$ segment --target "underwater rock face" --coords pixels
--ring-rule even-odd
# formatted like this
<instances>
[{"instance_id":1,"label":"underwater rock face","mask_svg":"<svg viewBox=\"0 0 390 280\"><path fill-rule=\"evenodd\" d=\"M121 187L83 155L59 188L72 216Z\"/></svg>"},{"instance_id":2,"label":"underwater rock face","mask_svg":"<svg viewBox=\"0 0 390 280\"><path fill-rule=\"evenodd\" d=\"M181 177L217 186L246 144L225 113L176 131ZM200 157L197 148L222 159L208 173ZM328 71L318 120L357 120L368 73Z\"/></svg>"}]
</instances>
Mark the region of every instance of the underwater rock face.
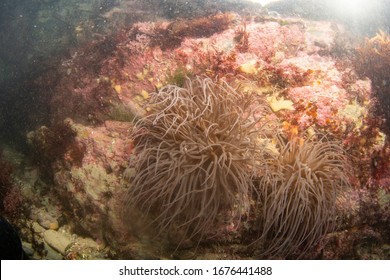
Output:
<instances>
[{"instance_id":1,"label":"underwater rock face","mask_svg":"<svg viewBox=\"0 0 390 280\"><path fill-rule=\"evenodd\" d=\"M163 93L164 86L183 88L187 77L206 75L214 80L226 80L229 85L239 89L240 94L255 96L274 109L264 119L275 124L274 131L258 141L268 152L267 160L274 160L282 153L273 136L278 133L286 141L295 140L298 148L310 139L317 139L323 135L344 145L340 150L352 159L353 170L348 176L352 187L345 183L337 194L338 228L322 238L329 228L327 223L322 223L323 229L314 234L312 247L299 257L306 258L369 258L370 252L353 249L356 244L372 237L382 246L381 256L385 256L389 219L389 173L385 171L389 148L377 118L371 113L372 101L370 80L356 74L349 58L337 52L338 38L346 31L327 22L317 22L291 18L277 18L258 16L243 18L236 14L228 13L188 21L156 22L140 22L98 42L92 42L74 53L70 59L64 60L59 71L62 75L53 89L53 95L50 103L53 123L68 117L74 121L68 121L76 133L74 143L83 148L83 156L74 161L74 154L68 149L51 163L54 182L52 195L60 202L61 210L73 232L90 236L113 250L112 256L136 258L170 256L170 252L161 252L140 237L135 236L123 229L123 195L132 187L132 181L138 174L149 175L132 166L140 154L133 154L133 119L140 119L153 113L153 96ZM252 250L246 246L261 236L260 215L265 213L260 208L250 212L242 210L241 227L237 228L235 223L228 224L215 240L222 243L219 250L227 252L226 258L253 258L298 257L300 252L285 256L280 249L276 255L264 255L264 246L258 245ZM215 253L215 249L205 244L200 244L197 252L199 258ZM263 233L263 237L272 240L272 236L278 229L275 223L262 221L273 230ZM247 205L228 205L217 218L228 220L229 210ZM310 174L310 168L303 163L301 169ZM281 234L277 245L282 244L286 235ZM203 33L204 28L212 26L212 32ZM252 208L258 201L245 202ZM325 219L335 217L324 214ZM238 244L233 251L230 246ZM223 26L214 26L217 21ZM309 162L316 168L314 160ZM264 176L261 170L259 176Z\"/></svg>"},{"instance_id":2,"label":"underwater rock face","mask_svg":"<svg viewBox=\"0 0 390 280\"><path fill-rule=\"evenodd\" d=\"M67 247L71 242L71 240L66 236L54 230L48 230L43 233L43 237L45 241L50 246L60 253L64 255Z\"/></svg>"},{"instance_id":3,"label":"underwater rock face","mask_svg":"<svg viewBox=\"0 0 390 280\"><path fill-rule=\"evenodd\" d=\"M117 231L115 224L118 218L117 203L117 197L122 193L122 174L128 165L128 158L131 153L133 144L129 137L132 124L130 123L107 121L104 126L92 128L73 123L72 126L77 132L78 142L83 144L86 148L84 157L81 166L75 165L69 165L69 161L65 162L66 166L57 166L54 175L54 180L56 191L64 202L62 206L68 218L74 222L74 226L82 232L86 232L98 240L106 240Z\"/></svg>"}]
</instances>

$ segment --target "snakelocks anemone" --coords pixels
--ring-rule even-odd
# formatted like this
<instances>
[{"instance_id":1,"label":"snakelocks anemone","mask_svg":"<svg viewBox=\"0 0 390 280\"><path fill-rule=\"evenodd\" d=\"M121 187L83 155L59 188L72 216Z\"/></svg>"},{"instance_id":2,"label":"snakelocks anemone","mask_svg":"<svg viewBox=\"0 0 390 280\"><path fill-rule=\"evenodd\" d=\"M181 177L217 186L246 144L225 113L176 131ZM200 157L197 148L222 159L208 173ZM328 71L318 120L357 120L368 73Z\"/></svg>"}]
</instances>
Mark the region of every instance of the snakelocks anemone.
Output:
<instances>
[{"instance_id":1,"label":"snakelocks anemone","mask_svg":"<svg viewBox=\"0 0 390 280\"><path fill-rule=\"evenodd\" d=\"M168 85L151 94L150 109L149 113L136 124L133 135L135 146L135 174L127 198L127 213L139 213L139 219L144 227L151 229L158 235L166 232L181 231L181 238L202 238L224 227L238 225L243 215L247 215L249 211L254 187L252 178L256 171L257 166L262 160L264 145L259 144L258 138L261 133L261 121L268 110L266 106L251 95L240 93L223 80L215 81L209 78L199 77L192 79L187 79L184 87Z\"/></svg>"},{"instance_id":2,"label":"snakelocks anemone","mask_svg":"<svg viewBox=\"0 0 390 280\"><path fill-rule=\"evenodd\" d=\"M301 255L314 245L318 243L323 236L334 229L335 225L336 198L342 188L349 186L348 176L349 172L348 160L339 142L325 139L326 137L303 139L298 138L292 141L287 141L279 136L278 143L279 154L267 160L268 171L261 181L259 204L262 213L258 216L260 223L260 241L263 247L262 255L275 255L283 257L293 254Z\"/></svg>"}]
</instances>

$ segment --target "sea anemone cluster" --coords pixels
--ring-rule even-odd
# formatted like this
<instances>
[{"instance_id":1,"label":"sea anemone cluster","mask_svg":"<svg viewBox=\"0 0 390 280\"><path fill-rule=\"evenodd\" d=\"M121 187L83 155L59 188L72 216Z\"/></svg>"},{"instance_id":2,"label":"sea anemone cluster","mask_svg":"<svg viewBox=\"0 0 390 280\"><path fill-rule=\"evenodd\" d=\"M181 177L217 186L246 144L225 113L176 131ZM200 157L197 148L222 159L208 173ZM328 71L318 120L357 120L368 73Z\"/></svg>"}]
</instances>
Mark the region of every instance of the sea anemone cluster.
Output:
<instances>
[{"instance_id":1,"label":"sea anemone cluster","mask_svg":"<svg viewBox=\"0 0 390 280\"><path fill-rule=\"evenodd\" d=\"M209 78L187 79L184 87L168 85L151 95L148 114L137 122L133 133L135 148L135 173L127 197L127 213L137 213L145 228L153 229L156 234L179 232L182 239L204 238L218 234L218 230L225 228L239 228L243 218L256 228L255 241L262 249L263 255L287 256L297 250L303 252L321 239L334 225L336 198L339 188L348 185L346 166L347 161L340 143L316 136L287 140L278 127L266 102L254 94L244 93L223 80L215 81Z\"/></svg>"}]
</instances>

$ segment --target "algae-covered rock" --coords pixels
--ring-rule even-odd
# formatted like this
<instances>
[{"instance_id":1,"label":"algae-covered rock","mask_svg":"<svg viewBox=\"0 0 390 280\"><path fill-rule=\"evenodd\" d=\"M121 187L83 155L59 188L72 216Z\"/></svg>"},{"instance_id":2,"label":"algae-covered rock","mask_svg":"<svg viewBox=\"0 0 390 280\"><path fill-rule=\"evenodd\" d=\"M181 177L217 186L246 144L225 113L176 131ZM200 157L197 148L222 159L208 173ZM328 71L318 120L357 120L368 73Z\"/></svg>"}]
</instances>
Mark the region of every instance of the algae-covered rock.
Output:
<instances>
[{"instance_id":1,"label":"algae-covered rock","mask_svg":"<svg viewBox=\"0 0 390 280\"><path fill-rule=\"evenodd\" d=\"M70 222L74 228L82 231L99 240L106 240L109 236L113 235L121 229L115 227L118 213L117 209L119 204L118 197L122 190L123 171L127 168L129 158L132 151L132 142L129 136L132 125L131 123L117 122L111 121L100 127L91 128L73 122L74 129L78 131L83 131L83 137L79 139L86 147L85 155L81 165L73 165L65 164L61 166L57 164L54 179L57 194L63 203L62 207L64 215L69 218Z\"/></svg>"}]
</instances>

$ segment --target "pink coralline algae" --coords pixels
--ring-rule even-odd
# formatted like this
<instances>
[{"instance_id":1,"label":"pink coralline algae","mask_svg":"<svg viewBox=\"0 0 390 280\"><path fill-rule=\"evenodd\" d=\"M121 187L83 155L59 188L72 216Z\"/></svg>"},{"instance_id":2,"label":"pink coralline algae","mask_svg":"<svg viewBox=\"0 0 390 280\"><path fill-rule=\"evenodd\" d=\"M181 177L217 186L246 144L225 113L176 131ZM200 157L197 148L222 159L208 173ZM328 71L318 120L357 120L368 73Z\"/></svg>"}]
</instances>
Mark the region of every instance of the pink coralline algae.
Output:
<instances>
[{"instance_id":1,"label":"pink coralline algae","mask_svg":"<svg viewBox=\"0 0 390 280\"><path fill-rule=\"evenodd\" d=\"M333 117L335 112L335 108L339 107L343 108L348 102L348 99L345 98L346 94L345 90L341 89L334 85L328 86L322 86L317 85L311 86L296 87L289 90L288 95L293 101L297 103L304 100L311 103L316 104L317 110L317 125L322 126L327 126L327 120ZM311 120L309 115L304 114L297 119L298 124L303 128L306 128L313 125L312 118Z\"/></svg>"},{"instance_id":2,"label":"pink coralline algae","mask_svg":"<svg viewBox=\"0 0 390 280\"><path fill-rule=\"evenodd\" d=\"M284 26L277 22L270 22L266 23L249 24L246 31L250 34L249 39L249 52L253 53L263 60L269 62L274 58L277 52L283 52L286 57L289 57L297 55L298 51L303 48L305 43L304 30L304 22L292 22L286 26Z\"/></svg>"}]
</instances>

